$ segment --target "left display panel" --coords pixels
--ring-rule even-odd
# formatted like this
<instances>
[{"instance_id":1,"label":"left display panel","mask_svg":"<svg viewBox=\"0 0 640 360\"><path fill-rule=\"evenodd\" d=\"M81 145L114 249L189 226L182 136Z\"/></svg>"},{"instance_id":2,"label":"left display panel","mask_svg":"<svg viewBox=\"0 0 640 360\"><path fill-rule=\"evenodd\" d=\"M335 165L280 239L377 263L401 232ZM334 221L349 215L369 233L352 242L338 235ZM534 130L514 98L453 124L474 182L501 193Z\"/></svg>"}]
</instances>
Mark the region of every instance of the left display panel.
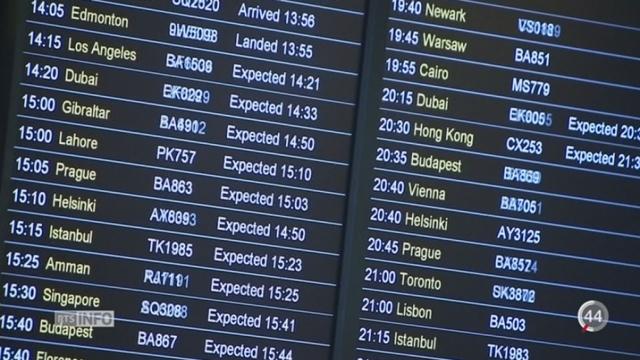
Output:
<instances>
[{"instance_id":1,"label":"left display panel","mask_svg":"<svg viewBox=\"0 0 640 360\"><path fill-rule=\"evenodd\" d=\"M330 357L359 72L365 1L242 1L214 0L120 1L23 1L17 14L19 23L2 187L2 260L0 282L0 356L4 359L48 359L52 357L83 359L206 359L226 357L269 360L326 359Z\"/></svg>"}]
</instances>

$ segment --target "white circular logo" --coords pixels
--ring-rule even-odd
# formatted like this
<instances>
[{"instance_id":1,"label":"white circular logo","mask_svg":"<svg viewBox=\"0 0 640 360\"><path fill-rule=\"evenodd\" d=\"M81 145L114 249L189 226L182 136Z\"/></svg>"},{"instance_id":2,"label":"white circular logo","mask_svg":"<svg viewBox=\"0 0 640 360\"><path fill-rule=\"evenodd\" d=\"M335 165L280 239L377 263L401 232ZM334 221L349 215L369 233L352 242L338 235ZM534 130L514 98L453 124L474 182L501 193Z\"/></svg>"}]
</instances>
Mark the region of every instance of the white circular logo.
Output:
<instances>
[{"instance_id":1,"label":"white circular logo","mask_svg":"<svg viewBox=\"0 0 640 360\"><path fill-rule=\"evenodd\" d=\"M578 321L584 332L597 332L605 328L609 319L609 314L605 305L598 301L594 300L590 300L582 304L577 313Z\"/></svg>"}]
</instances>

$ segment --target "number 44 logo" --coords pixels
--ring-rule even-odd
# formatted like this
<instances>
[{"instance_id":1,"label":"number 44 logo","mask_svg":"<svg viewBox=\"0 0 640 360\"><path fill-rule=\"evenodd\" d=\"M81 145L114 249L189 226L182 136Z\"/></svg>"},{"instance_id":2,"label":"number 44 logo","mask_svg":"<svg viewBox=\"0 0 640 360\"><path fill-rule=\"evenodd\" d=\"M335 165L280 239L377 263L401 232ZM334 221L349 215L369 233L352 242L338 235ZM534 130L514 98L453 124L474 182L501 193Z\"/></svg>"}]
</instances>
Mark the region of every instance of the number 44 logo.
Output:
<instances>
[{"instance_id":1,"label":"number 44 logo","mask_svg":"<svg viewBox=\"0 0 640 360\"><path fill-rule=\"evenodd\" d=\"M595 300L590 300L582 304L577 313L578 320L583 332L597 332L605 328L609 319L609 314L608 310L604 304Z\"/></svg>"}]
</instances>

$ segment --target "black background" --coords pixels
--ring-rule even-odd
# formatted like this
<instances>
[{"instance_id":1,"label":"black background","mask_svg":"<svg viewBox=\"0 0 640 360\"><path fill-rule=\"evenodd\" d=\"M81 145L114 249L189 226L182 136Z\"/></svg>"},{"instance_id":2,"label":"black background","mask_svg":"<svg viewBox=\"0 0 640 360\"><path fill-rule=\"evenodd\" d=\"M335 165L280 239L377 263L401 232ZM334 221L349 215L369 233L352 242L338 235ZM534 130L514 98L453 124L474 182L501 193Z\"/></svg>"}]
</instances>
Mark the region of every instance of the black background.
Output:
<instances>
[{"instance_id":1,"label":"black background","mask_svg":"<svg viewBox=\"0 0 640 360\"><path fill-rule=\"evenodd\" d=\"M4 1L0 3L0 24L2 24L0 31L0 39L2 46L2 52L0 52L0 110L1 114L0 121L0 144L3 149L6 136L6 129L8 122L7 120L10 97L11 86L12 82L10 81L11 77L13 62L13 56L15 48L15 40L16 16L13 16L15 8L15 1ZM0 165L2 164L3 158L0 156Z\"/></svg>"}]
</instances>

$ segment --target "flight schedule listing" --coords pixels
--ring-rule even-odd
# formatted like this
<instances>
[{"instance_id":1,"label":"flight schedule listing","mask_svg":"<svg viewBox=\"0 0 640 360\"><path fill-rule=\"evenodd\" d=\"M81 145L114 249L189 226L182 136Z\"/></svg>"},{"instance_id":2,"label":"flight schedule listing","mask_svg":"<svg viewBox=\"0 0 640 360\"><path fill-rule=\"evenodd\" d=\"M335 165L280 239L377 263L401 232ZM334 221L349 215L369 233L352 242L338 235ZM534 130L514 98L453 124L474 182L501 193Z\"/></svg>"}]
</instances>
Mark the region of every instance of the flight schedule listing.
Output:
<instances>
[{"instance_id":1,"label":"flight schedule listing","mask_svg":"<svg viewBox=\"0 0 640 360\"><path fill-rule=\"evenodd\" d=\"M608 5L597 2L434 0L245 0L28 0L16 5L18 24L2 182L0 290L0 358L4 360L180 359L326 360L459 359L640 359L640 143L640 42L639 5L630 0Z\"/></svg>"},{"instance_id":2,"label":"flight schedule listing","mask_svg":"<svg viewBox=\"0 0 640 360\"><path fill-rule=\"evenodd\" d=\"M379 109L366 119L372 137L365 140L372 169L364 181L367 197L359 200L362 220L352 240L363 263L352 267L362 289L359 303L351 311L359 316L358 326L351 329L355 350L347 353L351 359L385 360L390 359L628 359L640 357L640 317L630 311L640 305L639 261L638 252L640 198L636 187L640 174L639 112L640 70L639 28L612 18L601 22L597 13L587 13L578 5L555 15L526 2L432 1L389 0L384 52L376 66L381 70L376 102ZM606 308L591 307L595 300Z\"/></svg>"},{"instance_id":3,"label":"flight schedule listing","mask_svg":"<svg viewBox=\"0 0 640 360\"><path fill-rule=\"evenodd\" d=\"M3 213L4 233L0 351L2 359L247 359L284 360L329 358L334 327L337 286L364 21L364 2L335 3L330 1L295 2L206 0L132 1L39 1L23 2L24 32L17 58L14 140L8 182L9 209ZM57 323L56 311L113 311L114 327L89 327Z\"/></svg>"}]
</instances>

